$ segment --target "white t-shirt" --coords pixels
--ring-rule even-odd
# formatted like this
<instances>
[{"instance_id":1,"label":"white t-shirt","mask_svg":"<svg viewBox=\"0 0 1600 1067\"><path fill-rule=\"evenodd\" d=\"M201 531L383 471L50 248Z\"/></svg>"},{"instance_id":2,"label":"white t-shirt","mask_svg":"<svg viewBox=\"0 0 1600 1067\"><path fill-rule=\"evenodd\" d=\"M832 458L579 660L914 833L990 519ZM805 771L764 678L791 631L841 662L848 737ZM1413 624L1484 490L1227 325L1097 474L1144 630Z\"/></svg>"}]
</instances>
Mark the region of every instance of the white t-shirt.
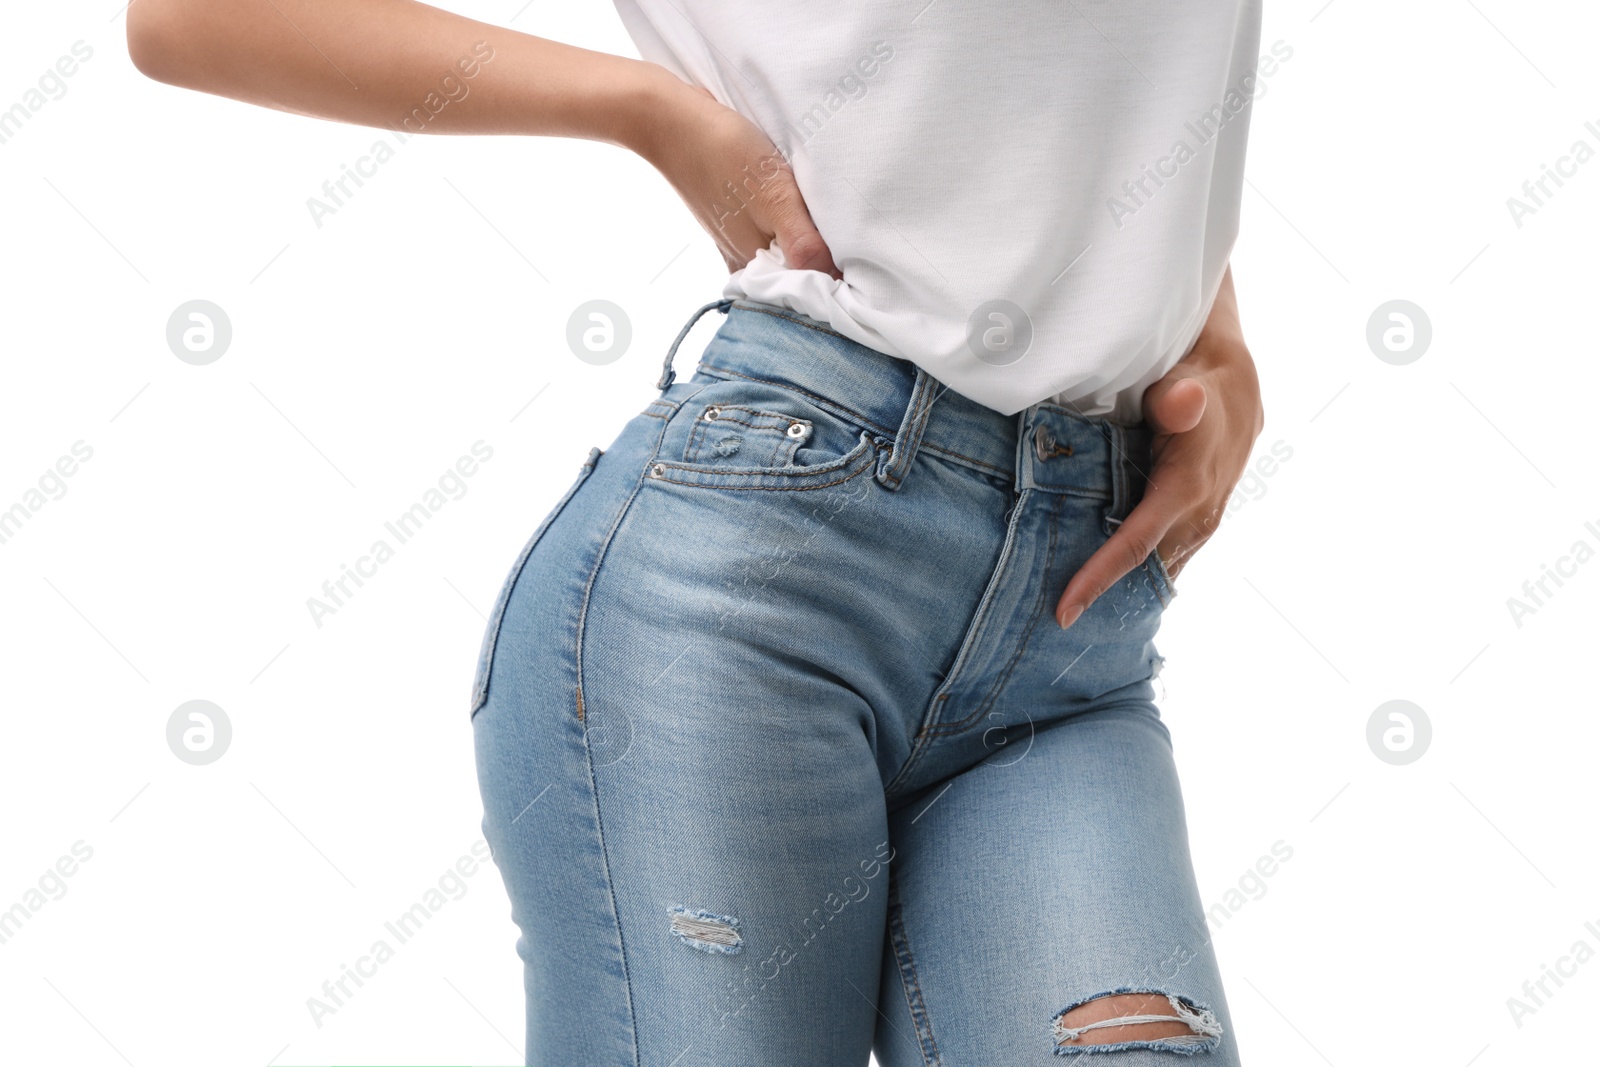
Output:
<instances>
[{"instance_id":1,"label":"white t-shirt","mask_svg":"<svg viewBox=\"0 0 1600 1067\"><path fill-rule=\"evenodd\" d=\"M640 53L753 120L791 162L799 189L844 278L786 268L775 244L730 277L724 294L795 309L874 349L912 361L950 388L1006 415L1045 399L1125 422L1138 421L1142 392L1192 348L1220 285L1236 237L1250 106L1273 57L1259 56L1260 0L1181 4L1163 0L1022 0L1007 4L930 0L798 0L739 4L721 0L614 0ZM729 177L755 185L762 173Z\"/></svg>"}]
</instances>

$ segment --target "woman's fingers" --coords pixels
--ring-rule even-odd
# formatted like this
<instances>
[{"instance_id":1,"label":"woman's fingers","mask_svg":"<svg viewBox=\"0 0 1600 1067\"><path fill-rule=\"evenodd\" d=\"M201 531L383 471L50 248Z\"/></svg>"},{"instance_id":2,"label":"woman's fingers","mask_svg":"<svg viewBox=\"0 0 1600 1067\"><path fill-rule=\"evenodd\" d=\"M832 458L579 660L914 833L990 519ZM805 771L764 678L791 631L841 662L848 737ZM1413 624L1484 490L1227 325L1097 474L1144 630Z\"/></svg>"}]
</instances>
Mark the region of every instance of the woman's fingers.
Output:
<instances>
[{"instance_id":1,"label":"woman's fingers","mask_svg":"<svg viewBox=\"0 0 1600 1067\"><path fill-rule=\"evenodd\" d=\"M1180 362L1172 371L1148 388L1143 397L1143 410L1145 421L1157 435L1186 432L1198 425L1205 411L1207 399L1205 385L1197 378L1185 376Z\"/></svg>"},{"instance_id":2,"label":"woman's fingers","mask_svg":"<svg viewBox=\"0 0 1600 1067\"><path fill-rule=\"evenodd\" d=\"M823 239L807 217L803 223L793 223L779 228L776 239L787 266L796 269L821 271L837 279L842 277Z\"/></svg>"},{"instance_id":3,"label":"woman's fingers","mask_svg":"<svg viewBox=\"0 0 1600 1067\"><path fill-rule=\"evenodd\" d=\"M771 230L787 266L793 269L816 270L839 279L840 274L832 258L831 253L812 219L790 169L785 165L768 186L769 191L764 203L764 222Z\"/></svg>"},{"instance_id":4,"label":"woman's fingers","mask_svg":"<svg viewBox=\"0 0 1600 1067\"><path fill-rule=\"evenodd\" d=\"M1160 492L1153 484L1112 535L1090 557L1069 581L1057 603L1055 616L1060 626L1067 628L1096 600L1124 576L1145 561L1169 529L1182 518L1188 504L1176 494Z\"/></svg>"}]
</instances>

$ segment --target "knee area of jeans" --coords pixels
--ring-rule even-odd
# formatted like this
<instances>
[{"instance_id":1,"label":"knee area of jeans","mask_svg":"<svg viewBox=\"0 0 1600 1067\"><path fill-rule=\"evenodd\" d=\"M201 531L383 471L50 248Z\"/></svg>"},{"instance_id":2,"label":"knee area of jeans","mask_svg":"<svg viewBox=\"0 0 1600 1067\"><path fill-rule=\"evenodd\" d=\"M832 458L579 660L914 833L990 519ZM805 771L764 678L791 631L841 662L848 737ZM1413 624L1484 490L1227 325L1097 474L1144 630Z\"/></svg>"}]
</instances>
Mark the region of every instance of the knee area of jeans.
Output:
<instances>
[{"instance_id":1,"label":"knee area of jeans","mask_svg":"<svg viewBox=\"0 0 1600 1067\"><path fill-rule=\"evenodd\" d=\"M1107 1053L1138 1049L1166 1051L1185 1055L1210 1051L1220 1043L1223 1029L1213 1011L1189 998L1163 991L1140 989L1118 989L1076 1001L1055 1014L1052 1023L1056 1054Z\"/></svg>"},{"instance_id":2,"label":"knee area of jeans","mask_svg":"<svg viewBox=\"0 0 1600 1067\"><path fill-rule=\"evenodd\" d=\"M670 909L670 931L674 937L690 947L706 952L718 954L739 954L743 948L743 939L738 931L739 920L735 917L680 905Z\"/></svg>"}]
</instances>

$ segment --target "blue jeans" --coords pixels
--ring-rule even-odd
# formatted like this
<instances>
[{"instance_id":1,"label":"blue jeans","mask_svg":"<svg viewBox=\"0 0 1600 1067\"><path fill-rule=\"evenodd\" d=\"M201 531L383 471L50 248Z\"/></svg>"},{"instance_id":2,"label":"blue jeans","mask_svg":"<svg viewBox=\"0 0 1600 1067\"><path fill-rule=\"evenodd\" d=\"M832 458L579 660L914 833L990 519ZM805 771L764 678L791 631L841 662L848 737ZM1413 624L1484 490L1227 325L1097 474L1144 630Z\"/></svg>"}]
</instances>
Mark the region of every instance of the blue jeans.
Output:
<instances>
[{"instance_id":1,"label":"blue jeans","mask_svg":"<svg viewBox=\"0 0 1600 1067\"><path fill-rule=\"evenodd\" d=\"M870 350L799 314L758 303L715 301L725 318L690 378L676 381L669 350L656 399L589 457L512 567L485 633L471 704L486 837L508 890L525 970L527 1063L548 1067L864 1067L871 1048L884 1067L1013 1067L1101 1051L1127 1067L1171 1063L1177 1053L1232 1067L1239 1059L1193 873L1170 737L1151 698L1161 660L1153 642L1172 584L1153 554L1063 631L1052 610L1067 580L1139 501L1149 467L1149 430L1081 416L1046 402L1007 417L946 389L911 363ZM1064 1014L1083 1003L1123 992L1151 992L1184 1033L1096 1044Z\"/></svg>"}]
</instances>

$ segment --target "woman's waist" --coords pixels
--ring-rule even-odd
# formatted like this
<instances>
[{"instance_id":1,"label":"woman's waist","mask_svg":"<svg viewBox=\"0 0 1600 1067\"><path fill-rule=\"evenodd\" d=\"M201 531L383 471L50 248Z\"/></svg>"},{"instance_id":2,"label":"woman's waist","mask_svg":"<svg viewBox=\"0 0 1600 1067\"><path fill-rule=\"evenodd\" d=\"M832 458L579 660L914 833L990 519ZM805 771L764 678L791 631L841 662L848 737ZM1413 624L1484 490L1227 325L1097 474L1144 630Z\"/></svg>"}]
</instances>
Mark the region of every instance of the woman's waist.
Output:
<instances>
[{"instance_id":1,"label":"woman's waist","mask_svg":"<svg viewBox=\"0 0 1600 1067\"><path fill-rule=\"evenodd\" d=\"M801 311L746 299L734 300L721 327L702 353L696 371L716 377L768 383L789 390L859 426L886 445L897 437L911 412L925 413L919 448L982 472L1047 489L1098 493L1120 464L1148 449L1149 430L1141 422L1123 424L1107 418L1084 415L1070 406L1043 399L1013 413L1001 413L940 381L911 361L864 345Z\"/></svg>"},{"instance_id":2,"label":"woman's waist","mask_svg":"<svg viewBox=\"0 0 1600 1067\"><path fill-rule=\"evenodd\" d=\"M1112 283L1062 294L1047 283L1042 290L1015 273L990 289L974 286L933 287L913 278L883 278L882 271L856 272L845 264L843 281L815 271L787 269L765 253L729 279L723 295L738 301L787 310L858 345L918 366L961 395L1005 416L1046 400L1088 417L1104 417L1119 423L1140 422L1142 392L1187 353L1205 320L1219 278L1158 279L1143 290Z\"/></svg>"}]
</instances>

